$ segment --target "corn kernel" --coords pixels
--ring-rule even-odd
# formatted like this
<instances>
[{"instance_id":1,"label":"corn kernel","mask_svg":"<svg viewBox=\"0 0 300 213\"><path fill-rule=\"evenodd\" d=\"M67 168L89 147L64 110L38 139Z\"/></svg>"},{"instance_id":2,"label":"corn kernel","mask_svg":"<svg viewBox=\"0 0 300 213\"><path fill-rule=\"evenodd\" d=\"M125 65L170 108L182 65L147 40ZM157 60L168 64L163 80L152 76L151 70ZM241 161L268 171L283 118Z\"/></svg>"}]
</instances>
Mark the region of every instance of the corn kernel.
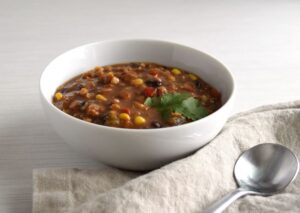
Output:
<instances>
[{"instance_id":1,"label":"corn kernel","mask_svg":"<svg viewBox=\"0 0 300 213\"><path fill-rule=\"evenodd\" d=\"M130 118L129 114L125 113L121 113L119 116L120 119L129 121L130 119Z\"/></svg>"},{"instance_id":2,"label":"corn kernel","mask_svg":"<svg viewBox=\"0 0 300 213\"><path fill-rule=\"evenodd\" d=\"M100 94L97 94L96 97L97 100L103 101L107 101L107 98L104 96Z\"/></svg>"},{"instance_id":3,"label":"corn kernel","mask_svg":"<svg viewBox=\"0 0 300 213\"><path fill-rule=\"evenodd\" d=\"M96 95L93 93L87 93L86 96L86 98L90 99L94 97Z\"/></svg>"},{"instance_id":4,"label":"corn kernel","mask_svg":"<svg viewBox=\"0 0 300 213\"><path fill-rule=\"evenodd\" d=\"M143 104L136 101L135 100L134 105L135 107L139 109L142 109L143 110L148 108Z\"/></svg>"},{"instance_id":5,"label":"corn kernel","mask_svg":"<svg viewBox=\"0 0 300 213\"><path fill-rule=\"evenodd\" d=\"M190 73L189 75L188 75L191 80L197 80L198 79L196 75Z\"/></svg>"},{"instance_id":6,"label":"corn kernel","mask_svg":"<svg viewBox=\"0 0 300 213\"><path fill-rule=\"evenodd\" d=\"M174 76L170 75L169 77L168 75L168 80L172 81L176 81L176 78Z\"/></svg>"},{"instance_id":7,"label":"corn kernel","mask_svg":"<svg viewBox=\"0 0 300 213\"><path fill-rule=\"evenodd\" d=\"M120 100L116 98L115 97L112 101L112 103L117 104L121 103L120 102Z\"/></svg>"},{"instance_id":8,"label":"corn kernel","mask_svg":"<svg viewBox=\"0 0 300 213\"><path fill-rule=\"evenodd\" d=\"M63 94L59 92L58 91L55 95L56 100L58 100L58 101L62 99L63 98Z\"/></svg>"},{"instance_id":9,"label":"corn kernel","mask_svg":"<svg viewBox=\"0 0 300 213\"><path fill-rule=\"evenodd\" d=\"M81 88L79 92L80 94L80 95L84 96L85 95L88 93L88 89L86 88Z\"/></svg>"},{"instance_id":10,"label":"corn kernel","mask_svg":"<svg viewBox=\"0 0 300 213\"><path fill-rule=\"evenodd\" d=\"M139 86L143 84L144 83L143 79L139 78L132 80L132 82L131 83L135 86Z\"/></svg>"},{"instance_id":11,"label":"corn kernel","mask_svg":"<svg viewBox=\"0 0 300 213\"><path fill-rule=\"evenodd\" d=\"M100 66L97 66L93 69L96 71L104 71L104 68Z\"/></svg>"},{"instance_id":12,"label":"corn kernel","mask_svg":"<svg viewBox=\"0 0 300 213\"><path fill-rule=\"evenodd\" d=\"M113 84L118 84L120 80L120 79L116 77L112 77L111 82Z\"/></svg>"},{"instance_id":13,"label":"corn kernel","mask_svg":"<svg viewBox=\"0 0 300 213\"><path fill-rule=\"evenodd\" d=\"M202 102L206 102L208 99L209 98L205 95L203 95L200 97Z\"/></svg>"},{"instance_id":14,"label":"corn kernel","mask_svg":"<svg viewBox=\"0 0 300 213\"><path fill-rule=\"evenodd\" d=\"M171 72L175 75L180 75L182 73L181 70L177 69L178 68L173 68Z\"/></svg>"},{"instance_id":15,"label":"corn kernel","mask_svg":"<svg viewBox=\"0 0 300 213\"><path fill-rule=\"evenodd\" d=\"M120 105L118 104L112 104L111 107L112 110L119 110L120 109Z\"/></svg>"},{"instance_id":16,"label":"corn kernel","mask_svg":"<svg viewBox=\"0 0 300 213\"><path fill-rule=\"evenodd\" d=\"M92 119L87 117L88 118L83 118L83 120L88 122L92 122Z\"/></svg>"},{"instance_id":17,"label":"corn kernel","mask_svg":"<svg viewBox=\"0 0 300 213\"><path fill-rule=\"evenodd\" d=\"M134 123L137 125L141 125L145 124L146 121L145 118L144 118L141 116L136 116L134 120Z\"/></svg>"},{"instance_id":18,"label":"corn kernel","mask_svg":"<svg viewBox=\"0 0 300 213\"><path fill-rule=\"evenodd\" d=\"M110 119L114 118L112 119L117 119L117 112L112 110L108 112L108 116Z\"/></svg>"},{"instance_id":19,"label":"corn kernel","mask_svg":"<svg viewBox=\"0 0 300 213\"><path fill-rule=\"evenodd\" d=\"M107 77L112 79L114 76L113 72L108 72L106 75Z\"/></svg>"}]
</instances>

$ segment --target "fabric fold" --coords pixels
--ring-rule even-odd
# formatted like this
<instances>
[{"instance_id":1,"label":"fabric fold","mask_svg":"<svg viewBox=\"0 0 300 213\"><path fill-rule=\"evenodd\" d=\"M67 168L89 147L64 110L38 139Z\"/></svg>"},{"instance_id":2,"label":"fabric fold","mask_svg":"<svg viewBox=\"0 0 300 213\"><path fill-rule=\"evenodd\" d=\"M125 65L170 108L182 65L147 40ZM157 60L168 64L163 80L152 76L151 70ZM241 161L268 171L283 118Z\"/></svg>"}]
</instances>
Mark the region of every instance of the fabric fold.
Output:
<instances>
[{"instance_id":1,"label":"fabric fold","mask_svg":"<svg viewBox=\"0 0 300 213\"><path fill-rule=\"evenodd\" d=\"M34 171L34 177L33 212L98 212L120 213L127 212L200 212L211 203L237 187L233 175L234 164L240 154L247 149L261 143L280 143L291 149L300 158L300 101L286 103L260 107L250 111L238 114L230 118L220 133L207 145L189 157L179 160L154 171L144 174L123 171L111 168L100 170L56 169L43 169ZM237 201L226 210L226 212L300 212L300 180L298 176L292 184L282 193L268 197L248 196Z\"/></svg>"}]
</instances>

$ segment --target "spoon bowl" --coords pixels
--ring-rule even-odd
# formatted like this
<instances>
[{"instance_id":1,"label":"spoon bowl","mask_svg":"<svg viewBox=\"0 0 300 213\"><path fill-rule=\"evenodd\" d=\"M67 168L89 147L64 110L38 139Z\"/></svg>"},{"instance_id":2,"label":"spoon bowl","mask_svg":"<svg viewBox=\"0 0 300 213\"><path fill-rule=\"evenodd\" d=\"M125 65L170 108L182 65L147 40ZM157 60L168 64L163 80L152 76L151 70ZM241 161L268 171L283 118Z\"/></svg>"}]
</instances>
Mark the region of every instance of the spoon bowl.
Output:
<instances>
[{"instance_id":1,"label":"spoon bowl","mask_svg":"<svg viewBox=\"0 0 300 213\"><path fill-rule=\"evenodd\" d=\"M216 213L221 212L237 199L248 194L266 196L281 192L295 179L299 171L299 162L295 154L287 148L279 144L266 143L260 144L253 147L241 154L234 167L234 175L239 188L225 196L220 200L216 202L204 211L206 213Z\"/></svg>"},{"instance_id":2,"label":"spoon bowl","mask_svg":"<svg viewBox=\"0 0 300 213\"><path fill-rule=\"evenodd\" d=\"M243 153L238 160L235 165L234 173L237 182L240 187L261 193L270 194L277 193L283 190L293 181L297 174L299 169L299 163L297 158L290 150L283 146L278 144L265 143L255 146L248 150Z\"/></svg>"}]
</instances>

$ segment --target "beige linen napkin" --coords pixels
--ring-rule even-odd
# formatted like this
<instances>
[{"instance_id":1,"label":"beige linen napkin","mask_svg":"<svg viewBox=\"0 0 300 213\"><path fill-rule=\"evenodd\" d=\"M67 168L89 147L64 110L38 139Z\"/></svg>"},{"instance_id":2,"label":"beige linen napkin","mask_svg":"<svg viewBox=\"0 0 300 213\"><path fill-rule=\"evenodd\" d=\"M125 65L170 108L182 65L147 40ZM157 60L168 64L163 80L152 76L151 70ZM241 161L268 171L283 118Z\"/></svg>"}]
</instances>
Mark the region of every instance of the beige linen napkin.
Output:
<instances>
[{"instance_id":1,"label":"beige linen napkin","mask_svg":"<svg viewBox=\"0 0 300 213\"><path fill-rule=\"evenodd\" d=\"M125 213L144 212L148 213L173 212L200 212L211 203L236 188L233 176L233 169L235 161L243 151L257 144L266 142L283 144L292 150L299 158L300 154L300 101L295 102L261 107L232 117L227 123L219 135L207 145L191 156L177 161L146 174L128 172L110 168L103 170L55 169L39 169L34 171L33 213L61 212ZM282 193L270 197L248 196L237 201L226 210L226 212L300 212L300 181L299 174L295 181Z\"/></svg>"}]
</instances>

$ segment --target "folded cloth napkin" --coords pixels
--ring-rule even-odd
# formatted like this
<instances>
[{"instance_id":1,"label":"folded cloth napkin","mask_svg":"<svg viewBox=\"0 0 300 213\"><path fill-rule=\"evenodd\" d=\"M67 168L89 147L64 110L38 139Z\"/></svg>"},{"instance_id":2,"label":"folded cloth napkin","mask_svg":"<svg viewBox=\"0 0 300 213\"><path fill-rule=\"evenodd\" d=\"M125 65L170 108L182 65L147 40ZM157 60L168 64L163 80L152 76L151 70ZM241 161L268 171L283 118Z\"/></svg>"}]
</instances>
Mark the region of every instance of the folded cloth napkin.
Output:
<instances>
[{"instance_id":1,"label":"folded cloth napkin","mask_svg":"<svg viewBox=\"0 0 300 213\"><path fill-rule=\"evenodd\" d=\"M254 145L267 142L283 144L292 150L299 159L300 153L300 101L295 102L261 107L247 112L238 114L229 119L220 134L207 145L191 156L172 163L161 168L145 174L122 171L117 169L110 168L102 170L56 169L40 169L34 170L33 177L34 186L33 201L33 213L61 212L122 213L144 212L148 213L169 212L200 212L209 205L237 187L233 175L234 164L240 154ZM299 175L292 184L282 193L268 197L248 196L238 200L224 212L300 212L300 180Z\"/></svg>"}]
</instances>

